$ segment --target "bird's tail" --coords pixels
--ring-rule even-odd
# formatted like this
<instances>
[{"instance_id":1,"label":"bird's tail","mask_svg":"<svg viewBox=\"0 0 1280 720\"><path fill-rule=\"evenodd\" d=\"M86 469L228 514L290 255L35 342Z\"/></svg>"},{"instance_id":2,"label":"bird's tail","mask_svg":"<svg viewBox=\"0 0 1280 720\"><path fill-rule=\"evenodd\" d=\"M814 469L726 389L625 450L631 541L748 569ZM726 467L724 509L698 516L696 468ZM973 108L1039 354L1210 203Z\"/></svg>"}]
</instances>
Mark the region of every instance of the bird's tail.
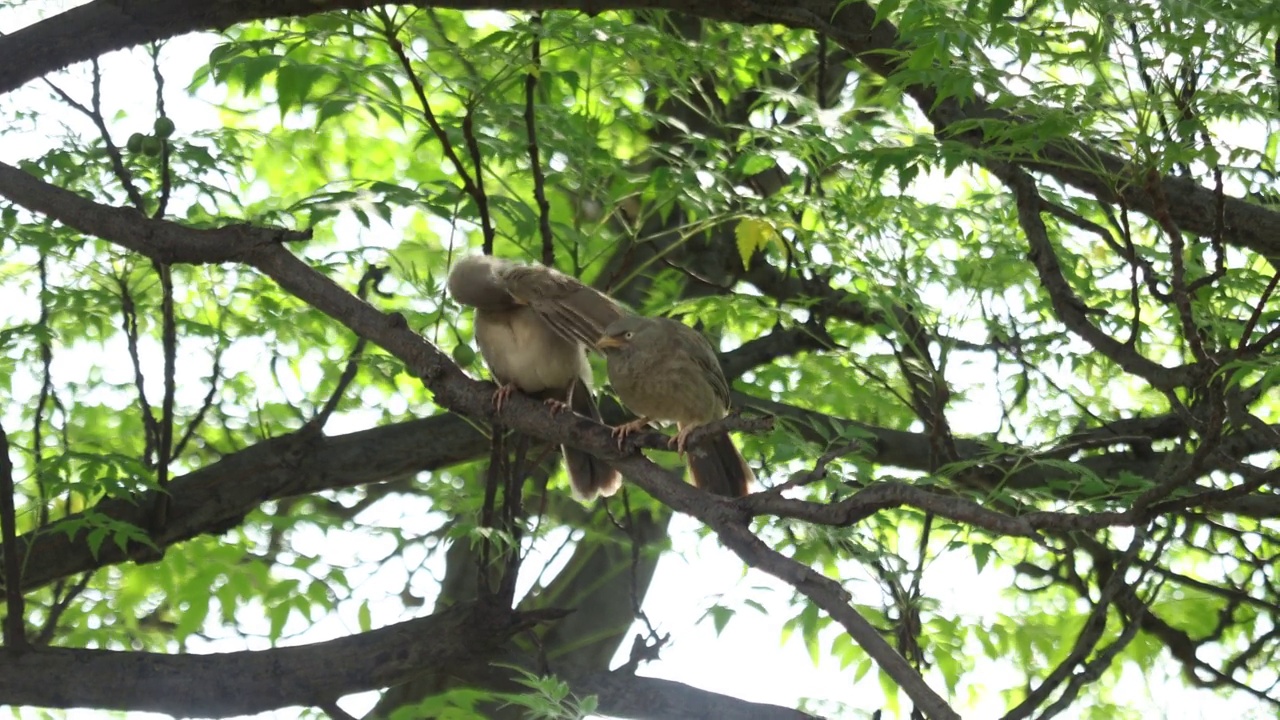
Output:
<instances>
[{"instance_id":1,"label":"bird's tail","mask_svg":"<svg viewBox=\"0 0 1280 720\"><path fill-rule=\"evenodd\" d=\"M748 494L750 485L755 479L752 470L728 433L720 433L688 448L689 468L695 485L708 492L730 498L742 497Z\"/></svg>"},{"instance_id":2,"label":"bird's tail","mask_svg":"<svg viewBox=\"0 0 1280 720\"><path fill-rule=\"evenodd\" d=\"M601 459L583 451L562 445L562 450L573 493L579 500L591 501L597 496L613 496L621 485L621 475ZM600 422L601 417L589 388L579 381L569 391L569 406L575 412Z\"/></svg>"}]
</instances>

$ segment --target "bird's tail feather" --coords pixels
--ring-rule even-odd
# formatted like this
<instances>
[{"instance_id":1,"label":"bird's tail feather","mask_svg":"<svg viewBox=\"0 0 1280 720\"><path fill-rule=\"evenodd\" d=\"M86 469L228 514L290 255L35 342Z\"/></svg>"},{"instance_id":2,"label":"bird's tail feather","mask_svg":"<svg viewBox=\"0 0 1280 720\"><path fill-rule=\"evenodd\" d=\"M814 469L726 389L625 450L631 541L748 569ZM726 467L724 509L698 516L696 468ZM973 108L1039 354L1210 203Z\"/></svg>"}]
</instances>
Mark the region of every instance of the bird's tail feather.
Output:
<instances>
[{"instance_id":1,"label":"bird's tail feather","mask_svg":"<svg viewBox=\"0 0 1280 720\"><path fill-rule=\"evenodd\" d=\"M583 451L564 446L562 450L572 489L578 500L591 501L598 495L608 497L616 493L622 483L620 474L601 459ZM569 392L569 405L574 412L598 421L602 419L590 390L581 382L576 382Z\"/></svg>"},{"instance_id":2,"label":"bird's tail feather","mask_svg":"<svg viewBox=\"0 0 1280 720\"><path fill-rule=\"evenodd\" d=\"M688 449L690 471L695 485L708 492L730 498L742 497L748 494L750 485L755 479L752 470L728 433L722 433L713 436Z\"/></svg>"}]
</instances>

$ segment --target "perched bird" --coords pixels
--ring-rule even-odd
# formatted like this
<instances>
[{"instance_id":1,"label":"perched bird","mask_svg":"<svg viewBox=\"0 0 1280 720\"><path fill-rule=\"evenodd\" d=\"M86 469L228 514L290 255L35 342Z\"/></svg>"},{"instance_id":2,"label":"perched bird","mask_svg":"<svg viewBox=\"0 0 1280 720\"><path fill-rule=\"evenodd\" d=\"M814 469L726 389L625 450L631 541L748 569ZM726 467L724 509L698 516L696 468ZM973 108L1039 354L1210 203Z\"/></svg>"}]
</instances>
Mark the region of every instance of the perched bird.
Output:
<instances>
[{"instance_id":1,"label":"perched bird","mask_svg":"<svg viewBox=\"0 0 1280 720\"><path fill-rule=\"evenodd\" d=\"M552 268L538 265L526 265L482 255L465 257L455 263L448 280L449 292L456 301L475 308L474 326L477 345L499 388L494 395L494 404L499 409L514 389L543 400L557 413L567 407L598 422L601 418L591 393L591 371L585 353L610 323L623 315L619 306L605 295ZM600 459L580 450L562 447L572 488L578 497L588 501L599 495L610 496L620 487L620 475Z\"/></svg>"},{"instance_id":2,"label":"perched bird","mask_svg":"<svg viewBox=\"0 0 1280 720\"><path fill-rule=\"evenodd\" d=\"M688 452L690 471L697 486L712 493L728 497L746 496L754 475L727 432L717 434L695 447L686 448L688 435L697 427L723 418L727 413L730 399L729 386L711 344L698 332L673 319L625 316L612 323L594 346L606 353L609 381L623 403L641 417L614 429L614 434L621 439L642 427L650 420L675 420L679 432L670 442L680 453Z\"/></svg>"}]
</instances>

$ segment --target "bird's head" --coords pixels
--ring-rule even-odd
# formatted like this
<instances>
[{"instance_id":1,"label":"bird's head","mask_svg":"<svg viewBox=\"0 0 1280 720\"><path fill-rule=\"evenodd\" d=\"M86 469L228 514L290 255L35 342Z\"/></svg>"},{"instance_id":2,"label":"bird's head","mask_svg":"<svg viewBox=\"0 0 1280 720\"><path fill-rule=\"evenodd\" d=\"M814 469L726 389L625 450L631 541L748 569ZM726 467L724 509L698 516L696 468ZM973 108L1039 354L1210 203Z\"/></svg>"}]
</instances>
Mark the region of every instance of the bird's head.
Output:
<instances>
[{"instance_id":1,"label":"bird's head","mask_svg":"<svg viewBox=\"0 0 1280 720\"><path fill-rule=\"evenodd\" d=\"M483 255L473 255L460 258L455 262L449 275L447 283L450 295L459 303L486 310L501 310L510 308L514 300L504 287L500 275L511 265L510 261Z\"/></svg>"},{"instance_id":2,"label":"bird's head","mask_svg":"<svg viewBox=\"0 0 1280 720\"><path fill-rule=\"evenodd\" d=\"M607 354L625 351L633 346L637 340L643 342L645 331L653 324L652 320L638 316L626 316L616 320L607 326L601 338L596 342L595 348Z\"/></svg>"}]
</instances>

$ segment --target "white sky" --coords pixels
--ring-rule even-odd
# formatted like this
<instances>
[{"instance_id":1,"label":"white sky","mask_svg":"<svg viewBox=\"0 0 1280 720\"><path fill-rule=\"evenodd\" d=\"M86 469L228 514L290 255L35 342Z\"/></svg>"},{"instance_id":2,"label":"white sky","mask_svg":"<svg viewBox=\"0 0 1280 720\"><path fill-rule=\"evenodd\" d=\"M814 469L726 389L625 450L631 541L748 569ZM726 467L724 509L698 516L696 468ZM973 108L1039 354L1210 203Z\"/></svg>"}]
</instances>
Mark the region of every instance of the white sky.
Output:
<instances>
[{"instance_id":1,"label":"white sky","mask_svg":"<svg viewBox=\"0 0 1280 720\"><path fill-rule=\"evenodd\" d=\"M672 679L753 701L791 705L806 697L847 704L866 713L885 705L875 670L854 684L852 667L843 670L826 654L815 668L798 633L782 644L782 625L800 610L789 605L790 587L759 572L745 572L739 560L713 540L698 539L696 520L678 515L671 524L673 550L662 559L643 607L659 630L673 637L659 661L642 667L642 675ZM994 623L1000 606L1012 609L1001 593L1012 584L1010 571L989 569L979 577L969 557L953 553L947 561L935 560L925 578L924 595L942 600L942 612L972 622ZM1179 678L1141 677L1131 669L1115 695L1168 718L1241 717L1248 704L1224 701L1207 692L1186 689ZM315 642L359 631L356 616L360 600L390 598L374 604L374 627L406 619L396 598L409 576L403 565L386 566L360 585L354 600L307 629L296 617L287 630L302 630L286 644ZM169 91L165 101L181 133L218 126L215 87L202 89L203 100L188 99L182 91L193 69L205 61L214 42L209 36L186 37L166 49L164 60ZM132 117L111 127L119 143L133 131L149 132L153 97L148 59L139 51L104 57L104 96L113 107L130 107ZM46 112L37 130L0 133L0 160L10 163L35 156L54 143L61 130L44 119L55 119L85 133L93 132L82 117L52 102L40 83L1 99L5 108L36 107ZM974 648L979 668L965 679L979 685L962 689L954 706L967 717L999 717L1005 702L995 690L1017 680L1005 663L986 659ZM343 565L377 553L379 544L353 532L312 533L299 544L332 564ZM425 534L439 523L420 501L383 503L378 517L365 519L376 524L399 525ZM997 403L972 397L951 416L958 428L995 428ZM84 377L97 358L119 363L126 355L109 351L61 358L55 371L60 381ZM51 14L75 3L47 2L0 13L0 31L9 32L30 22L30 10ZM846 563L848 586L863 603L880 605L878 585L852 563ZM725 604L742 608L719 638L704 610L723 596ZM77 98L88 98L87 69L82 65L58 76L57 83ZM230 638L195 648L212 652L264 647L262 639ZM10 290L0 301L10 314L5 323L31 310L32 300ZM374 243L372 236L353 222L341 223L338 234L353 245ZM327 432L340 433L368 427L369 419L350 415L333 419ZM239 611L244 632L266 633L265 616L254 618L252 605ZM342 706L358 716L372 706L376 692L344 699ZM252 368L260 356L250 348L243 348L227 362ZM763 603L771 612L764 616L735 602L747 596ZM949 182L939 177L918 180L917 186L939 188ZM296 718L298 710L284 710L255 717ZM143 351L154 368L160 354L154 344ZM109 365L101 369L111 374L132 374L128 367ZM103 714L91 711L72 711L67 716L86 719ZM431 592L420 575L413 586L419 594ZM821 644L825 653L837 631L828 629ZM631 641L627 638L614 665L624 662ZM15 379L15 397L33 390ZM19 717L38 717L40 712L22 709ZM425 568L439 573L440 557ZM1061 717L1080 717L1078 706ZM931 683L936 692L944 691L936 676ZM129 718L164 717L131 712ZM264 376L264 393L275 384ZM410 556L406 560L415 567L422 558ZM303 397L302 384L291 397ZM196 377L208 370L197 366Z\"/></svg>"}]
</instances>

